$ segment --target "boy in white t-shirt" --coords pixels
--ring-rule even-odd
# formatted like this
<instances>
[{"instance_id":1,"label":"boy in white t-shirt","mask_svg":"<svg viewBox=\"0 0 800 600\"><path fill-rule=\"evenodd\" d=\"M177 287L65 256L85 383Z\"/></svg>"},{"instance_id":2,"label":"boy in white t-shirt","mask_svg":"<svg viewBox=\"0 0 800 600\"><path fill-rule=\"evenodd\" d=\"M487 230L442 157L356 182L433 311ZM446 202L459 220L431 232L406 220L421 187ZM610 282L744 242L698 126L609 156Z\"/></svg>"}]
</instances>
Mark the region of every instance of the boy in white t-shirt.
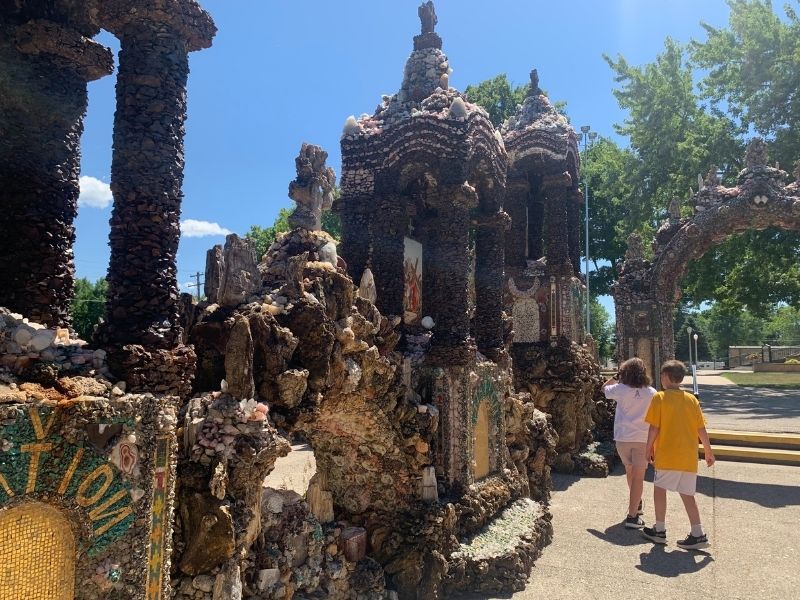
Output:
<instances>
[{"instance_id":1,"label":"boy in white t-shirt","mask_svg":"<svg viewBox=\"0 0 800 600\"><path fill-rule=\"evenodd\" d=\"M643 361L638 358L632 358L622 363L617 374L604 383L603 391L606 398L616 400L614 428L614 438L618 452L625 467L629 492L629 501L625 523L626 528L641 529L645 524L641 518L643 483L648 461L646 453L649 425L644 419L652 398L657 392L651 385Z\"/></svg>"}]
</instances>

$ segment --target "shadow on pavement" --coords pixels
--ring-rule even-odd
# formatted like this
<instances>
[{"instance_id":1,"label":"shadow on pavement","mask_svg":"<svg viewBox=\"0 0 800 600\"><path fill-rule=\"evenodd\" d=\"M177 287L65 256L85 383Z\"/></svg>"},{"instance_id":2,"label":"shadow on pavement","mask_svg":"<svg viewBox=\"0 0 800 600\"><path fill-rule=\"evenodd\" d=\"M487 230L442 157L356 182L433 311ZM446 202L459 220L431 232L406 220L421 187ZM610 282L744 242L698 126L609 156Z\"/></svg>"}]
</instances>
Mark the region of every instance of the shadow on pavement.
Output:
<instances>
[{"instance_id":1,"label":"shadow on pavement","mask_svg":"<svg viewBox=\"0 0 800 600\"><path fill-rule=\"evenodd\" d=\"M680 575L699 571L715 561L709 553L701 551L685 551L681 550L669 551L662 545L654 544L650 552L640 554L640 564L635 567L645 573L666 577L676 577Z\"/></svg>"},{"instance_id":2,"label":"shadow on pavement","mask_svg":"<svg viewBox=\"0 0 800 600\"><path fill-rule=\"evenodd\" d=\"M746 388L735 386L707 386L700 389L700 399L702 408L706 415L750 415L756 418L767 419L773 419L800 418L800 390L789 390Z\"/></svg>"},{"instance_id":3,"label":"shadow on pavement","mask_svg":"<svg viewBox=\"0 0 800 600\"><path fill-rule=\"evenodd\" d=\"M632 546L651 543L642 536L639 530L626 528L623 523L617 523L607 528L603 531L599 531L595 529L587 529L587 532L604 541L619 546Z\"/></svg>"},{"instance_id":4,"label":"shadow on pavement","mask_svg":"<svg viewBox=\"0 0 800 600\"><path fill-rule=\"evenodd\" d=\"M790 506L800 506L800 493L797 486L791 485L769 484L727 480L704 476L697 476L697 491L707 496L714 497L741 500L769 508L780 508Z\"/></svg>"}]
</instances>

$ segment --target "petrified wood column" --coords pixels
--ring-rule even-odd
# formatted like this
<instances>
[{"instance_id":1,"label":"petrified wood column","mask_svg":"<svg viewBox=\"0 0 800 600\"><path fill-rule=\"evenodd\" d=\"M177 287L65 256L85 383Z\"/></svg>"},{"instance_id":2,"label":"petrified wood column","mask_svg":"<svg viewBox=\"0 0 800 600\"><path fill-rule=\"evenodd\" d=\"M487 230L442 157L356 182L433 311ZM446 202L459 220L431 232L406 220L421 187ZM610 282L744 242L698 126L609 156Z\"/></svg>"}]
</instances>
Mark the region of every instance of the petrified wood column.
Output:
<instances>
[{"instance_id":1,"label":"petrified wood column","mask_svg":"<svg viewBox=\"0 0 800 600\"><path fill-rule=\"evenodd\" d=\"M468 359L470 344L470 326L468 298L470 264L469 255L469 211L477 205L477 195L472 187L464 184L440 188L435 206L436 215L428 225L431 242L425 249L429 258L425 260L425 266L423 270L424 311L433 317L435 324L432 342L434 361L446 356L452 364L462 363ZM459 348L463 351L452 351Z\"/></svg>"},{"instance_id":2,"label":"petrified wood column","mask_svg":"<svg viewBox=\"0 0 800 600\"><path fill-rule=\"evenodd\" d=\"M528 255L528 243L527 239L528 223L528 200L530 189L527 179L514 179L507 182L504 207L510 217L511 222L509 235L505 236L505 263L512 267L525 268Z\"/></svg>"},{"instance_id":3,"label":"petrified wood column","mask_svg":"<svg viewBox=\"0 0 800 600\"><path fill-rule=\"evenodd\" d=\"M475 281L476 291L475 330L477 346L482 353L491 358L496 358L503 347L503 322L502 318L505 251L505 231L511 226L511 218L504 212L500 210L493 214L478 217L476 236L476 272Z\"/></svg>"},{"instance_id":4,"label":"petrified wood column","mask_svg":"<svg viewBox=\"0 0 800 600\"><path fill-rule=\"evenodd\" d=\"M79 192L80 140L87 103L87 82L111 73L113 62L110 51L68 26L38 19L18 25L0 25L0 215L0 304L46 325L69 325L69 304L73 295L74 271L72 246L75 238L73 222L76 215Z\"/></svg>"},{"instance_id":5,"label":"petrified wood column","mask_svg":"<svg viewBox=\"0 0 800 600\"><path fill-rule=\"evenodd\" d=\"M371 265L377 293L377 308L385 315L403 315L404 285L404 238L407 227L407 217L403 198L393 195L376 200L372 222L371 236L372 244Z\"/></svg>"},{"instance_id":6,"label":"petrified wood column","mask_svg":"<svg viewBox=\"0 0 800 600\"><path fill-rule=\"evenodd\" d=\"M581 258L581 248L580 244L581 236L581 204L583 197L579 190L575 189L570 191L567 202L568 214L568 234L569 258L575 275L581 274L580 256Z\"/></svg>"}]
</instances>

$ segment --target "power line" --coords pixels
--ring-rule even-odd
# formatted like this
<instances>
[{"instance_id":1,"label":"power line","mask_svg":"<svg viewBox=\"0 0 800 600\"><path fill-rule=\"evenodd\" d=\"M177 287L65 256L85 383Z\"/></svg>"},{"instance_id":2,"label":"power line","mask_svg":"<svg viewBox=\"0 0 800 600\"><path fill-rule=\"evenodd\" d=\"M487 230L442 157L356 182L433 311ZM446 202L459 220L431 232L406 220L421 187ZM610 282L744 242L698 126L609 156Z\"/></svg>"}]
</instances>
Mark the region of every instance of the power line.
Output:
<instances>
[{"instance_id":1,"label":"power line","mask_svg":"<svg viewBox=\"0 0 800 600\"><path fill-rule=\"evenodd\" d=\"M198 271L191 277L195 277L196 283L194 284L189 284L185 287L192 288L196 288L196 296L198 301L202 300L201 299L201 283L200 278L204 274Z\"/></svg>"}]
</instances>

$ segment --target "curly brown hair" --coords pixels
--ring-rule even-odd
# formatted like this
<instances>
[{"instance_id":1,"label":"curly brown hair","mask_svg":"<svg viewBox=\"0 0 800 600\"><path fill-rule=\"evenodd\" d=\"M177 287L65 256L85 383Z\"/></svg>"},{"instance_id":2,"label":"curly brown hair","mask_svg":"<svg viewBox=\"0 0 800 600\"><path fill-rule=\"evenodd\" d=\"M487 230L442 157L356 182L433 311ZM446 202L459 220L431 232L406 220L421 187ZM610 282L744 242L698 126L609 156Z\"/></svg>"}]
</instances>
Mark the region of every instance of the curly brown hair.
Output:
<instances>
[{"instance_id":1,"label":"curly brown hair","mask_svg":"<svg viewBox=\"0 0 800 600\"><path fill-rule=\"evenodd\" d=\"M632 358L623 362L620 366L618 373L618 378L620 382L634 388L640 388L649 386L651 381L647 374L646 368L644 362L639 358Z\"/></svg>"}]
</instances>

